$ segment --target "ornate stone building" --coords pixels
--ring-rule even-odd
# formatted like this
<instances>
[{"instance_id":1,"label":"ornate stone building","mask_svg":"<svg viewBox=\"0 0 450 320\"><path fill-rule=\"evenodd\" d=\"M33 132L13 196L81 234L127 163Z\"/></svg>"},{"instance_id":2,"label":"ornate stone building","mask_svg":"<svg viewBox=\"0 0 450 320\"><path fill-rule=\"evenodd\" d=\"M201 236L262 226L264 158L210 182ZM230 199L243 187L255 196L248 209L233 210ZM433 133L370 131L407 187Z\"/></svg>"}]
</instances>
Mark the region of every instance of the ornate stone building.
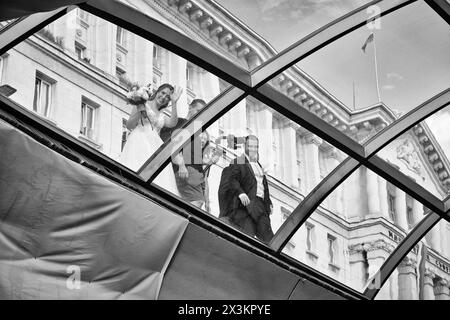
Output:
<instances>
[{"instance_id":1,"label":"ornate stone building","mask_svg":"<svg viewBox=\"0 0 450 320\"><path fill-rule=\"evenodd\" d=\"M126 120L130 112L125 97L128 82L151 83L154 87L167 82L184 88L179 111L180 116L186 116L188 103L197 97L209 102L228 86L226 82L179 56L124 29L84 11L75 9L9 51L0 61L0 84L8 84L17 90L10 98L30 109L47 121L114 159L118 158L126 138ZM421 204L368 169L360 168L332 193L292 238L284 249L284 253L357 290L363 290L369 280L401 241L424 216L424 208ZM268 173L274 210L271 220L273 229L277 230L287 217L319 182L347 157L344 153L254 98L248 98L240 102L208 129L212 140L231 134L240 136L252 133L260 137L260 158ZM276 54L275 50L263 39L217 4L206 0L186 1L169 0L159 1L142 1L131 4L151 17L192 38L246 69L252 69ZM450 225L443 220L433 228L416 248L400 264L377 296L382 299L419 299L419 278L424 278L420 295L425 299L449 299L450 267ZM395 120L398 115L382 103L352 112L300 69L292 67L271 81L273 86L341 131L362 143ZM449 162L427 125L422 123L382 150L380 156L435 194L444 197L450 188ZM229 149L225 141L222 146L229 151L209 173L209 213L218 217L217 192L221 171L233 155L243 151ZM422 244L426 247L425 268L419 269Z\"/></svg>"}]
</instances>

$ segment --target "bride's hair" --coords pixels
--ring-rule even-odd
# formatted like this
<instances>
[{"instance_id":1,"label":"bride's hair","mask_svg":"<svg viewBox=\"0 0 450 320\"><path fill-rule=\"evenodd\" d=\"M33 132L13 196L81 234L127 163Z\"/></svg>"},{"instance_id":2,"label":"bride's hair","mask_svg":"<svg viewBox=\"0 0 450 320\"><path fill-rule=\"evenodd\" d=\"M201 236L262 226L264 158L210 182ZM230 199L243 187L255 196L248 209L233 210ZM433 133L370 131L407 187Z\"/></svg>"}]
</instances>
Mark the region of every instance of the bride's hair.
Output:
<instances>
[{"instance_id":1,"label":"bride's hair","mask_svg":"<svg viewBox=\"0 0 450 320\"><path fill-rule=\"evenodd\" d=\"M165 88L169 88L172 92L173 94L174 90L174 87L171 85L167 83L163 83L165 84L160 85L157 90L153 92L149 99L151 101L155 99L158 92L159 92L165 89ZM167 107L170 101L169 102L165 104L158 107L158 111L159 110L163 109Z\"/></svg>"}]
</instances>

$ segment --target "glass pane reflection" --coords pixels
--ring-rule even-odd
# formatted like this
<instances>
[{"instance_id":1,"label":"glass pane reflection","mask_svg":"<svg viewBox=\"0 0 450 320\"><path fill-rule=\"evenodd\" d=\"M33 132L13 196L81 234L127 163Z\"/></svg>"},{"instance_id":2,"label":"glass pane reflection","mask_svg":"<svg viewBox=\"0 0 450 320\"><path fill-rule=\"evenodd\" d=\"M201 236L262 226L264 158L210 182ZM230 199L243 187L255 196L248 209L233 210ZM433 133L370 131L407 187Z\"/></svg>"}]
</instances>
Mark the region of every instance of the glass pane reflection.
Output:
<instances>
[{"instance_id":1,"label":"glass pane reflection","mask_svg":"<svg viewBox=\"0 0 450 320\"><path fill-rule=\"evenodd\" d=\"M441 199L445 198L449 193L450 189L450 165L449 161L450 151L450 141L447 134L447 130L450 113L450 107L446 107L432 115L389 144L377 153L383 159L409 177L414 181L436 196Z\"/></svg>"},{"instance_id":2,"label":"glass pane reflection","mask_svg":"<svg viewBox=\"0 0 450 320\"><path fill-rule=\"evenodd\" d=\"M423 1L416 1L379 19L379 28L373 29L372 24L357 29L322 48L304 59L291 68L275 77L270 83L274 88L293 99L297 103L355 140L362 144L377 133L411 110L447 88L450 81L450 60L447 55L450 50L450 30L447 23Z\"/></svg>"},{"instance_id":3,"label":"glass pane reflection","mask_svg":"<svg viewBox=\"0 0 450 320\"><path fill-rule=\"evenodd\" d=\"M167 170L172 170L171 165L155 179L154 183L179 196L215 216L242 227L243 231L252 235L250 222L244 219L253 215L253 220L258 220L257 214L253 214L253 205L260 206L268 201L260 202L257 196L258 190L257 172L265 174L273 213L269 215L271 229L275 233L286 218L311 190L345 158L344 154L329 144L254 98L247 97L204 131L208 133L210 152L218 154L218 161L210 166L206 173L205 186L200 188L200 198L205 194L203 203L198 203L188 195L184 194L184 188L192 191L194 182L179 181L177 188L170 187ZM251 154L247 153L248 161L245 160L245 136L254 135L257 139L260 166L254 163ZM244 209L245 200L239 198L242 193L247 194L251 205ZM192 177L201 175L194 170L188 168ZM192 152L186 148L182 151L184 158ZM258 238L266 243L270 239L266 237ZM265 190L263 178L260 187L261 191ZM202 164L201 155L195 165ZM263 200L267 192L263 191L260 196ZM178 168L175 168L176 175L179 176ZM235 159L237 159L238 165L234 167ZM242 223L236 222L241 217ZM204 162L203 168L208 167Z\"/></svg>"},{"instance_id":4,"label":"glass pane reflection","mask_svg":"<svg viewBox=\"0 0 450 320\"><path fill-rule=\"evenodd\" d=\"M131 103L127 96L133 86L149 86L149 96L162 84L166 83L183 89L176 105L179 117L186 116L189 103L195 99L201 99L208 103L229 85L210 73L177 55L101 18L79 9L75 9L45 27L0 57L0 92L31 111L48 123L61 129L72 135L81 142L99 151L135 171L147 160L162 142L156 134L151 152L144 153L143 144L138 146L140 158L136 161L128 161L122 156L135 126L129 124L130 115L137 113L137 106ZM164 119L169 118L173 112L170 102L167 107L157 111Z\"/></svg>"},{"instance_id":5,"label":"glass pane reflection","mask_svg":"<svg viewBox=\"0 0 450 320\"><path fill-rule=\"evenodd\" d=\"M389 277L375 298L379 300L450 300L450 224L444 220L440 220L421 240L406 256Z\"/></svg>"},{"instance_id":6,"label":"glass pane reflection","mask_svg":"<svg viewBox=\"0 0 450 320\"><path fill-rule=\"evenodd\" d=\"M383 262L414 227L419 222L424 218L423 205L365 167L361 167L347 178L347 180L331 193L291 238L283 250L284 253L306 264L356 290L363 292L374 265Z\"/></svg>"}]
</instances>

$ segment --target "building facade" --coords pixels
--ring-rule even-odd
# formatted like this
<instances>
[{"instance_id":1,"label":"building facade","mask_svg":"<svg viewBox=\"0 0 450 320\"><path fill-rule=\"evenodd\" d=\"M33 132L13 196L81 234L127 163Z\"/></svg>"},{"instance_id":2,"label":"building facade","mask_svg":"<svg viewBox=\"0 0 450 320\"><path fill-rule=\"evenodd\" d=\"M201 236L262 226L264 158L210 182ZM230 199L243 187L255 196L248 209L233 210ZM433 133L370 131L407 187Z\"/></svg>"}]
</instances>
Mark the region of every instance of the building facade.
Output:
<instances>
[{"instance_id":1,"label":"building facade","mask_svg":"<svg viewBox=\"0 0 450 320\"><path fill-rule=\"evenodd\" d=\"M52 125L62 129L86 144L117 160L126 140L127 133L126 124L131 108L125 101L129 83L150 84L155 88L164 82L183 87L178 110L180 117L186 117L190 101L199 97L208 103L229 85L225 81L173 53L105 20L78 9L74 9L12 49L0 59L0 85L7 84L17 90L10 98L34 112ZM354 173L328 197L285 246L284 253L353 288L362 291L400 241L424 218L423 205L363 166ZM219 212L217 193L222 170L242 148L230 149L223 137L229 135L242 136L253 133L260 138L260 160L268 175L274 210L271 216L272 228L276 231L299 204L324 178L347 157L343 152L254 98L248 96L207 129L213 141L219 141L227 152L211 170L209 176L209 203L205 210L217 217ZM276 54L273 48L219 5L205 0L187 1L142 1L132 2L142 12L185 34L246 69L252 69ZM450 224L441 220L400 264L376 297L382 299L437 299L450 299ZM315 114L361 143L396 120L397 114L384 105L380 104L352 112L312 79L297 68L291 68L272 80L271 85ZM449 163L426 124L421 123L382 150L379 155L436 195L445 196L450 188ZM418 268L425 251L425 268Z\"/></svg>"}]
</instances>

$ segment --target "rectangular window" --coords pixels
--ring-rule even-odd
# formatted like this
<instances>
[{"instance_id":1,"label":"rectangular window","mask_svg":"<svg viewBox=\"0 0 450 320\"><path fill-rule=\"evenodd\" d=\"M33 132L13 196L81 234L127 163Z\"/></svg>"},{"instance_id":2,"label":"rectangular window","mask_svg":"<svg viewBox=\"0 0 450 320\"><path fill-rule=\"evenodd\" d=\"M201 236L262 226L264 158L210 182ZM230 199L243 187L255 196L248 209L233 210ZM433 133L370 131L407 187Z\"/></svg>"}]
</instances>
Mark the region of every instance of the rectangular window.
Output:
<instances>
[{"instance_id":1,"label":"rectangular window","mask_svg":"<svg viewBox=\"0 0 450 320\"><path fill-rule=\"evenodd\" d=\"M96 112L97 106L96 106L92 103L88 102L87 100L83 99L81 106L81 119L80 134L92 140L94 140L95 129L96 121Z\"/></svg>"},{"instance_id":2,"label":"rectangular window","mask_svg":"<svg viewBox=\"0 0 450 320\"><path fill-rule=\"evenodd\" d=\"M123 118L122 119L122 136L121 147L121 151L122 151L124 147L127 140L128 135L130 131L127 128L126 123L127 125L127 120Z\"/></svg>"},{"instance_id":3,"label":"rectangular window","mask_svg":"<svg viewBox=\"0 0 450 320\"><path fill-rule=\"evenodd\" d=\"M126 32L123 28L119 27L117 27L116 36L116 43L122 46L125 46L126 44Z\"/></svg>"},{"instance_id":4,"label":"rectangular window","mask_svg":"<svg viewBox=\"0 0 450 320\"><path fill-rule=\"evenodd\" d=\"M336 262L337 244L336 237L335 237L331 235L329 233L327 237L328 245L329 263L331 264L335 264Z\"/></svg>"},{"instance_id":5,"label":"rectangular window","mask_svg":"<svg viewBox=\"0 0 450 320\"><path fill-rule=\"evenodd\" d=\"M409 229L413 229L412 228L414 224L413 217L413 211L412 207L408 206L407 207L407 221Z\"/></svg>"},{"instance_id":6,"label":"rectangular window","mask_svg":"<svg viewBox=\"0 0 450 320\"><path fill-rule=\"evenodd\" d=\"M161 67L160 54L161 56L161 48L159 46L155 45L153 47L153 66L158 69L162 68Z\"/></svg>"},{"instance_id":7,"label":"rectangular window","mask_svg":"<svg viewBox=\"0 0 450 320\"><path fill-rule=\"evenodd\" d=\"M44 81L43 77L37 75L35 79L35 87L34 92L33 109L34 111L46 117L50 116L51 109L52 87L52 83L46 79Z\"/></svg>"},{"instance_id":8,"label":"rectangular window","mask_svg":"<svg viewBox=\"0 0 450 320\"><path fill-rule=\"evenodd\" d=\"M388 193L388 208L390 217L394 223L396 223L396 219L395 204L395 196L390 193Z\"/></svg>"}]
</instances>

